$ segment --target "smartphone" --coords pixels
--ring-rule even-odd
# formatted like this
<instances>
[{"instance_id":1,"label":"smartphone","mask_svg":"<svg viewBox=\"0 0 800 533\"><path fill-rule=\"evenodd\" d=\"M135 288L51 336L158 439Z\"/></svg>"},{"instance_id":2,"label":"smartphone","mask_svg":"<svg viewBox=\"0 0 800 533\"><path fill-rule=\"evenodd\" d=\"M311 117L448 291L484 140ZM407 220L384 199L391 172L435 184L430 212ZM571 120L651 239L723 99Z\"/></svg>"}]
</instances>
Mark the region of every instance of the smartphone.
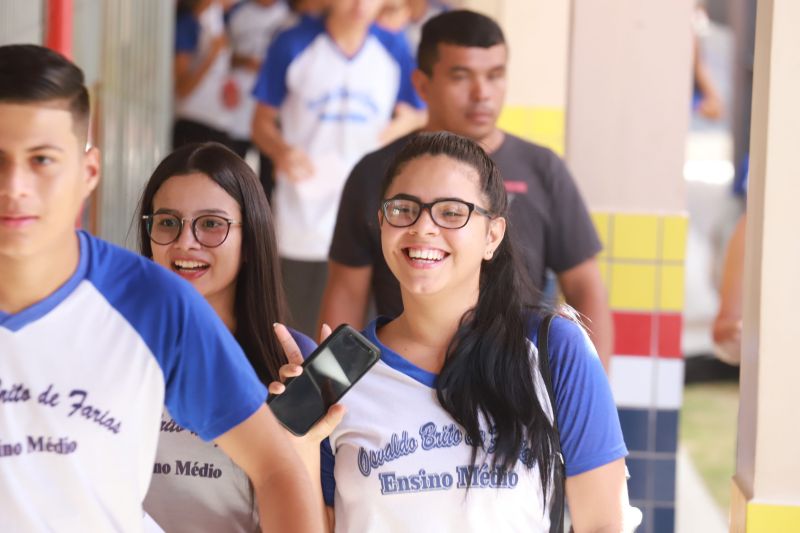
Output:
<instances>
[{"instance_id":1,"label":"smartphone","mask_svg":"<svg viewBox=\"0 0 800 533\"><path fill-rule=\"evenodd\" d=\"M380 350L360 333L348 325L342 324L303 362L303 374L286 381L286 390L281 395L270 395L267 402L277 419L290 431L295 435L302 436L320 419L326 414L329 407L337 402L380 358Z\"/></svg>"}]
</instances>

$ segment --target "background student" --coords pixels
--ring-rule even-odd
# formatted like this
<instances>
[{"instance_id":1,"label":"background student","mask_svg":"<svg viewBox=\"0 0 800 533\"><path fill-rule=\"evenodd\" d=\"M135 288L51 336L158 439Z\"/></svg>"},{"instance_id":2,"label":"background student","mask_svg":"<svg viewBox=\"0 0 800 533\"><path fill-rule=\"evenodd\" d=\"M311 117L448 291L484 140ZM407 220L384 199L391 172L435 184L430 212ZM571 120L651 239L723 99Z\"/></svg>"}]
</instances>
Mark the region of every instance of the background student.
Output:
<instances>
[{"instance_id":1,"label":"background student","mask_svg":"<svg viewBox=\"0 0 800 533\"><path fill-rule=\"evenodd\" d=\"M350 169L363 154L418 126L420 102L411 84L412 58L403 37L378 28L374 23L382 0L331 0L324 17L303 16L297 25L278 36L270 48L254 92L258 101L253 126L254 143L275 163L276 181L273 197L279 248L290 309L295 325L307 334L315 332L321 296L327 275L327 257L341 191Z\"/></svg>"}]
</instances>

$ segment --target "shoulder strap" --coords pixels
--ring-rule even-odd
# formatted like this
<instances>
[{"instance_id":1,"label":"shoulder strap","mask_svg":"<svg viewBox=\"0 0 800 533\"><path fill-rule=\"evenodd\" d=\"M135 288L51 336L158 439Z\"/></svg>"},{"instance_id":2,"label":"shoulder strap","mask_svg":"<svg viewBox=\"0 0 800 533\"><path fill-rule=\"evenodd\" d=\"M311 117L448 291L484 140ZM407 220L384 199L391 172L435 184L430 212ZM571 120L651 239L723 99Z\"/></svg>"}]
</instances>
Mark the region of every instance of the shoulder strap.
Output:
<instances>
[{"instance_id":1,"label":"shoulder strap","mask_svg":"<svg viewBox=\"0 0 800 533\"><path fill-rule=\"evenodd\" d=\"M553 499L550 511L550 533L563 533L564 529L565 487L565 467L560 442L560 438L556 414L556 403L549 361L549 352L548 343L549 331L554 315L549 314L542 319L539 328L537 338L538 361L540 373L545 383L553 414L553 426L556 436L555 451L557 458L553 480Z\"/></svg>"}]
</instances>

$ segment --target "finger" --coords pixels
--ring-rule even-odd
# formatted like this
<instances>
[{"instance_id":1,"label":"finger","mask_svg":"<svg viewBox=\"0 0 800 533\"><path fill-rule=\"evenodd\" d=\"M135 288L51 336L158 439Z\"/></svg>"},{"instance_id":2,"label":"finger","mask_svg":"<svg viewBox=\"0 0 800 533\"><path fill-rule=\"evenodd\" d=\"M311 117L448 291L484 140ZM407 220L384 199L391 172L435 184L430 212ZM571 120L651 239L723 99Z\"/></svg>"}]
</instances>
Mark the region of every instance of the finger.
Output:
<instances>
[{"instance_id":1,"label":"finger","mask_svg":"<svg viewBox=\"0 0 800 533\"><path fill-rule=\"evenodd\" d=\"M281 382L285 382L286 379L299 376L303 370L301 366L292 364L282 365L279 370L279 374Z\"/></svg>"},{"instance_id":2,"label":"finger","mask_svg":"<svg viewBox=\"0 0 800 533\"><path fill-rule=\"evenodd\" d=\"M278 395L282 394L285 390L285 386L283 383L276 381L269 383L268 390L270 395Z\"/></svg>"},{"instance_id":3,"label":"finger","mask_svg":"<svg viewBox=\"0 0 800 533\"><path fill-rule=\"evenodd\" d=\"M340 404L335 404L329 408L329 409L325 416L310 429L309 433L313 439L321 441L326 438L332 433L342 420L346 412L346 408Z\"/></svg>"},{"instance_id":4,"label":"finger","mask_svg":"<svg viewBox=\"0 0 800 533\"><path fill-rule=\"evenodd\" d=\"M303 357L301 351L288 329L282 324L276 322L273 326L275 333L287 357L288 362L299 365L303 363Z\"/></svg>"},{"instance_id":5,"label":"finger","mask_svg":"<svg viewBox=\"0 0 800 533\"><path fill-rule=\"evenodd\" d=\"M319 343L323 342L331 334L332 330L330 326L326 323L323 323L320 330Z\"/></svg>"}]
</instances>

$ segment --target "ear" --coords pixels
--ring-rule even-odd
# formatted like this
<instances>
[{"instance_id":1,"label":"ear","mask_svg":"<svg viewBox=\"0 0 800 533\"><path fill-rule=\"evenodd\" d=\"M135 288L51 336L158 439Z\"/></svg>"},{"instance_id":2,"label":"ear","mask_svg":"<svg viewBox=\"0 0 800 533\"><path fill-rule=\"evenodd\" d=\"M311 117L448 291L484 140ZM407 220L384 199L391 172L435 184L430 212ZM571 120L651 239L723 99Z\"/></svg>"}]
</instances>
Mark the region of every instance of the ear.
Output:
<instances>
[{"instance_id":1,"label":"ear","mask_svg":"<svg viewBox=\"0 0 800 533\"><path fill-rule=\"evenodd\" d=\"M497 217L490 220L486 236L486 245L484 255L484 260L491 260L495 252L500 245L505 235L507 223L506 219L503 217Z\"/></svg>"},{"instance_id":2,"label":"ear","mask_svg":"<svg viewBox=\"0 0 800 533\"><path fill-rule=\"evenodd\" d=\"M100 153L98 148L93 146L86 151L83 158L83 168L85 188L85 192L86 198L97 187L100 177Z\"/></svg>"},{"instance_id":3,"label":"ear","mask_svg":"<svg viewBox=\"0 0 800 533\"><path fill-rule=\"evenodd\" d=\"M381 209L379 209L377 213L377 215L379 227L382 226L384 219L383 214Z\"/></svg>"},{"instance_id":4,"label":"ear","mask_svg":"<svg viewBox=\"0 0 800 533\"><path fill-rule=\"evenodd\" d=\"M428 88L430 81L428 75L423 72L419 69L415 69L412 73L411 80L414 87L419 96L427 103L429 103L428 92Z\"/></svg>"}]
</instances>

